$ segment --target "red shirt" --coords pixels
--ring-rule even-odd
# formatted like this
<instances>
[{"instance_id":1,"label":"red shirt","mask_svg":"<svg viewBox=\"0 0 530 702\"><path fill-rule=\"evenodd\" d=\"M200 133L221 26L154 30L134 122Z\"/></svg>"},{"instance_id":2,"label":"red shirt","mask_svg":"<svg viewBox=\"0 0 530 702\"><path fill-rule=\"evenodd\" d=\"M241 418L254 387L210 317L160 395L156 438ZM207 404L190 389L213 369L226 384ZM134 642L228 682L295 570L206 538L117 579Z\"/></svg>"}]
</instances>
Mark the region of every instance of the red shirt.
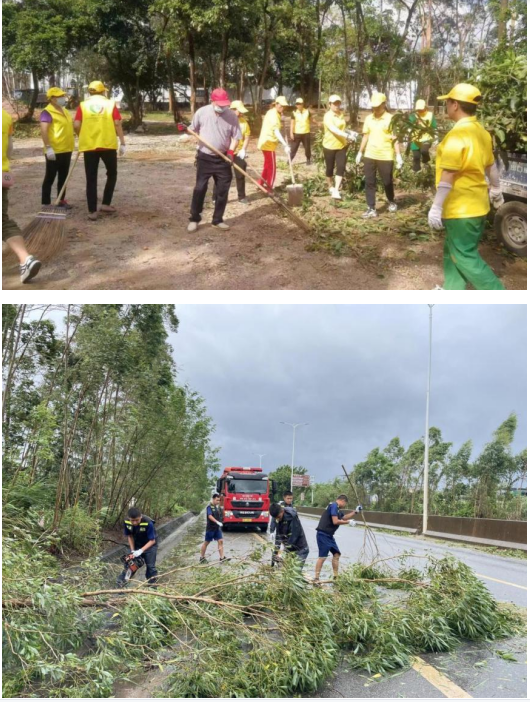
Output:
<instances>
[{"instance_id":1,"label":"red shirt","mask_svg":"<svg viewBox=\"0 0 530 702\"><path fill-rule=\"evenodd\" d=\"M118 109L115 104L112 115L114 121L121 121L122 119L121 115ZM81 106L79 106L76 113L74 120L82 122L82 113ZM98 148L94 151L108 150L112 149Z\"/></svg>"}]
</instances>

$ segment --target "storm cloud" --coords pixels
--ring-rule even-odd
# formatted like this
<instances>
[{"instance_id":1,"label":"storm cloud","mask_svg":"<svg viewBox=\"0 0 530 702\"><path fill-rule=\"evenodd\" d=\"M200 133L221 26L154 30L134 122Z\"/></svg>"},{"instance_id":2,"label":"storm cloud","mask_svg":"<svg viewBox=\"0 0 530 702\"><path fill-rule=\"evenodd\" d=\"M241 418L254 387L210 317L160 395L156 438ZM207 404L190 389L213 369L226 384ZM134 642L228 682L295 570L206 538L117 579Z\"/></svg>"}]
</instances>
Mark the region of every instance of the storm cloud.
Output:
<instances>
[{"instance_id":1,"label":"storm cloud","mask_svg":"<svg viewBox=\"0 0 530 702\"><path fill-rule=\"evenodd\" d=\"M178 333L170 336L181 383L187 382L203 395L217 428L212 442L219 447L222 466L259 465L258 454L264 454L263 465L268 471L291 461L292 429L279 422L310 423L297 429L295 464L304 466L319 482L340 475L342 462L348 467L363 459L374 446L382 447L397 435L405 446L424 435L428 342L428 306L422 305L176 305L181 324ZM519 421L514 447L517 452L526 446L526 305L450 305L438 304L433 309L433 348L430 425L441 428L444 439L457 446L471 438L475 455L509 413L515 410Z\"/></svg>"}]
</instances>

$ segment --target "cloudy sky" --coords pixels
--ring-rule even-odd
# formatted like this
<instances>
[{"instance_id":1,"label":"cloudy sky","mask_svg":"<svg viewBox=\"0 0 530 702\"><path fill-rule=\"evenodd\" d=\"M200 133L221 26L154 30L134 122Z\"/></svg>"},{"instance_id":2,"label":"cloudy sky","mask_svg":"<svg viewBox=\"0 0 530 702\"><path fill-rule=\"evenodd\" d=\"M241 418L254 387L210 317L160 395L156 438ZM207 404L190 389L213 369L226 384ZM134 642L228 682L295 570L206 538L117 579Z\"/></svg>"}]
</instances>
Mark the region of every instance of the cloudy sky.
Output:
<instances>
[{"instance_id":1,"label":"cloudy sky","mask_svg":"<svg viewBox=\"0 0 530 702\"><path fill-rule=\"evenodd\" d=\"M262 465L269 470L291 461L292 429L279 422L308 422L296 432L295 465L302 465L321 482L341 474L341 463L350 466L363 459L372 447L383 447L396 435L407 445L424 434L428 341L428 305L176 305L181 325L178 334L170 336L181 382L187 382L203 395L217 428L213 443L219 446L222 466L260 465L258 454L265 454ZM430 425L441 428L444 438L457 446L471 438L476 452L511 411L517 412L519 422L514 449L518 451L526 446L526 306L522 305L437 305L433 309L433 348Z\"/></svg>"}]
</instances>

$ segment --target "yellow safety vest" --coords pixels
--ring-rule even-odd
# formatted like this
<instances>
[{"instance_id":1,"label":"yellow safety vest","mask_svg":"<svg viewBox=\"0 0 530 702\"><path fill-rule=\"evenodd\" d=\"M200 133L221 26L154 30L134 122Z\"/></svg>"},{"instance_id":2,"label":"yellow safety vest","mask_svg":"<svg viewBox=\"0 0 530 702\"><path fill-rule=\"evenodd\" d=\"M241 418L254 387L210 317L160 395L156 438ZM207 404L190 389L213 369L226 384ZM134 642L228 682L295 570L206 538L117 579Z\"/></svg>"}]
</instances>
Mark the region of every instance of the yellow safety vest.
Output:
<instances>
[{"instance_id":1,"label":"yellow safety vest","mask_svg":"<svg viewBox=\"0 0 530 702\"><path fill-rule=\"evenodd\" d=\"M282 124L281 117L276 108L272 107L265 115L263 119L261 131L257 146L259 150L268 151L275 151L278 143L278 139L275 133L276 128L281 131Z\"/></svg>"},{"instance_id":2,"label":"yellow safety vest","mask_svg":"<svg viewBox=\"0 0 530 702\"><path fill-rule=\"evenodd\" d=\"M48 136L50 144L55 153L73 152L74 148L74 134L73 121L71 115L67 109L63 108L62 112L58 111L51 103L44 109L49 113L53 121L49 123Z\"/></svg>"},{"instance_id":3,"label":"yellow safety vest","mask_svg":"<svg viewBox=\"0 0 530 702\"><path fill-rule=\"evenodd\" d=\"M246 138L251 136L251 132L249 123L245 118L240 116L239 118L239 123L242 135L242 139L239 142L236 148L236 152L240 151L243 147L244 142Z\"/></svg>"},{"instance_id":4,"label":"yellow safety vest","mask_svg":"<svg viewBox=\"0 0 530 702\"><path fill-rule=\"evenodd\" d=\"M301 111L295 109L292 116L295 122L294 127L294 134L303 134L310 133L310 117L309 110L305 109Z\"/></svg>"},{"instance_id":5,"label":"yellow safety vest","mask_svg":"<svg viewBox=\"0 0 530 702\"><path fill-rule=\"evenodd\" d=\"M82 119L81 127L79 135L79 152L90 151L98 149L110 149L117 150L117 136L113 116L113 112L115 105L114 101L110 100L104 96L100 95L93 95L88 100L81 103Z\"/></svg>"},{"instance_id":6,"label":"yellow safety vest","mask_svg":"<svg viewBox=\"0 0 530 702\"><path fill-rule=\"evenodd\" d=\"M2 109L2 172L8 172L10 169L8 154L9 137L13 134L12 117L8 112Z\"/></svg>"},{"instance_id":7,"label":"yellow safety vest","mask_svg":"<svg viewBox=\"0 0 530 702\"><path fill-rule=\"evenodd\" d=\"M425 116L418 115L418 118L430 126L433 118L433 112L427 112ZM430 134L426 132L422 132L420 136L416 141L423 142L430 142L434 138Z\"/></svg>"}]
</instances>

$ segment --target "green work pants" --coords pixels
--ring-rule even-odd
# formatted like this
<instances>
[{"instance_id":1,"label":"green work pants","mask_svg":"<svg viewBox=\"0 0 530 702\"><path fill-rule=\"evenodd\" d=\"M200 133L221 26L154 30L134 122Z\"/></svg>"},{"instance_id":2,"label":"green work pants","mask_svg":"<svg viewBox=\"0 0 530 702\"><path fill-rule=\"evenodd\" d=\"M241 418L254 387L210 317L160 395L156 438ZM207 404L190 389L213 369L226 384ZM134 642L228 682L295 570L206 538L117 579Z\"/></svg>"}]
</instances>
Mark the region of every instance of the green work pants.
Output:
<instances>
[{"instance_id":1,"label":"green work pants","mask_svg":"<svg viewBox=\"0 0 530 702\"><path fill-rule=\"evenodd\" d=\"M491 269L481 257L478 251L478 246L485 228L486 216L457 219L443 219L446 235L444 249L444 290L464 290L468 281L476 290L505 290L504 286Z\"/></svg>"},{"instance_id":2,"label":"green work pants","mask_svg":"<svg viewBox=\"0 0 530 702\"><path fill-rule=\"evenodd\" d=\"M6 242L8 238L21 235L21 231L15 221L9 218L8 211L8 188L2 188L2 240Z\"/></svg>"}]
</instances>

